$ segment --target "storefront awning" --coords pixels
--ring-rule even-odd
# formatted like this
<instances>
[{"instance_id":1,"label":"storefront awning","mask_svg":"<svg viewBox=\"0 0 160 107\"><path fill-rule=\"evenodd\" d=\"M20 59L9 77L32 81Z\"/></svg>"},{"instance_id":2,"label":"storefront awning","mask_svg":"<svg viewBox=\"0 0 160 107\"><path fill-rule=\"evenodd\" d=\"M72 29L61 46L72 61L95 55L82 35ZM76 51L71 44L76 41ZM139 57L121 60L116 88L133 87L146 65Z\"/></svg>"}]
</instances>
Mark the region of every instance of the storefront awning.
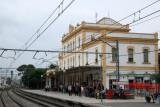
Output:
<instances>
[{"instance_id":1,"label":"storefront awning","mask_svg":"<svg viewBox=\"0 0 160 107\"><path fill-rule=\"evenodd\" d=\"M82 70L92 71L93 70L99 70L103 67L99 66L77 66L79 67L75 67L67 69L66 68L66 72L74 71L78 71L79 69Z\"/></svg>"}]
</instances>

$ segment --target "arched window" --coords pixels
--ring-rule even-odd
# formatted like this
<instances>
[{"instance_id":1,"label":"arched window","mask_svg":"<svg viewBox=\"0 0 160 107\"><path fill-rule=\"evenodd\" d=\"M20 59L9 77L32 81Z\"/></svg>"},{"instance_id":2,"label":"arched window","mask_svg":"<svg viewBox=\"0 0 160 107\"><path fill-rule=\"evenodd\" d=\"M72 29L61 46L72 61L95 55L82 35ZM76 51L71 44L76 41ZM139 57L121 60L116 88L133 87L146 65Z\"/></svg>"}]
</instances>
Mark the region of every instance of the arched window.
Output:
<instances>
[{"instance_id":1,"label":"arched window","mask_svg":"<svg viewBox=\"0 0 160 107\"><path fill-rule=\"evenodd\" d=\"M112 61L116 61L116 48L112 48Z\"/></svg>"},{"instance_id":2,"label":"arched window","mask_svg":"<svg viewBox=\"0 0 160 107\"><path fill-rule=\"evenodd\" d=\"M144 49L144 62L149 62L148 59L148 49Z\"/></svg>"}]
</instances>

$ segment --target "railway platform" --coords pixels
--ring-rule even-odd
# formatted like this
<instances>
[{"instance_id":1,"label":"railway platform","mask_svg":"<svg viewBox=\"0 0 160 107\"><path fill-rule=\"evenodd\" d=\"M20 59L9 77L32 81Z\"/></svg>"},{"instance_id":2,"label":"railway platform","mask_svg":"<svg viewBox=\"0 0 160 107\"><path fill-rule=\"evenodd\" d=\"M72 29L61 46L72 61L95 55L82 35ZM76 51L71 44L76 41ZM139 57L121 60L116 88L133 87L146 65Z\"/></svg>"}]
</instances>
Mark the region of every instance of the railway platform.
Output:
<instances>
[{"instance_id":1,"label":"railway platform","mask_svg":"<svg viewBox=\"0 0 160 107\"><path fill-rule=\"evenodd\" d=\"M51 91L47 92L39 90L28 90L24 89L22 90L28 92L42 95L46 96L60 99L64 100L68 100L76 103L81 103L90 105L99 106L103 107L104 104L109 103L126 103L124 102L128 103L132 103L137 102L141 103L142 101L142 103L146 102L145 98L143 97L135 97L135 99L126 99L128 100L124 99L126 100L122 99L103 99L103 102L101 102L101 99L89 98L90 97L81 96L83 97L75 96L74 94L71 96L70 97L68 93L66 93L64 94L60 92Z\"/></svg>"}]
</instances>

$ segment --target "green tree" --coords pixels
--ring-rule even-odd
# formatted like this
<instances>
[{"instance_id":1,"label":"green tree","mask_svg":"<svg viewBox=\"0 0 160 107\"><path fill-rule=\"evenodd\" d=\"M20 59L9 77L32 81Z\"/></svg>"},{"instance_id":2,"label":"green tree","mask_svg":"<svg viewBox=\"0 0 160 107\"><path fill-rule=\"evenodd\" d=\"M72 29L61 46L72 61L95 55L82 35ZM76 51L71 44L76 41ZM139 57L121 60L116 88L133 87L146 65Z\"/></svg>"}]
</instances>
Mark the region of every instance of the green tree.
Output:
<instances>
[{"instance_id":1,"label":"green tree","mask_svg":"<svg viewBox=\"0 0 160 107\"><path fill-rule=\"evenodd\" d=\"M54 64L50 64L49 67L50 69L54 69L58 66Z\"/></svg>"},{"instance_id":2,"label":"green tree","mask_svg":"<svg viewBox=\"0 0 160 107\"><path fill-rule=\"evenodd\" d=\"M158 58L159 70L159 74L160 72L160 53L158 53Z\"/></svg>"},{"instance_id":3,"label":"green tree","mask_svg":"<svg viewBox=\"0 0 160 107\"><path fill-rule=\"evenodd\" d=\"M9 76L6 81L6 84L11 85L12 80L11 79Z\"/></svg>"},{"instance_id":4,"label":"green tree","mask_svg":"<svg viewBox=\"0 0 160 107\"><path fill-rule=\"evenodd\" d=\"M35 89L40 88L41 84L41 75L44 75L46 72L46 70L42 69L34 69L36 70L32 70L28 72L24 73L24 75L22 77L22 81L26 87L27 85L28 87L28 81L29 83L29 87L33 89Z\"/></svg>"},{"instance_id":5,"label":"green tree","mask_svg":"<svg viewBox=\"0 0 160 107\"><path fill-rule=\"evenodd\" d=\"M22 74L31 70L35 69L34 65L31 64L27 65L24 64L24 65L19 66L17 69L17 71L21 72Z\"/></svg>"},{"instance_id":6,"label":"green tree","mask_svg":"<svg viewBox=\"0 0 160 107\"><path fill-rule=\"evenodd\" d=\"M150 81L155 80L157 84L160 84L160 73L156 74L151 75Z\"/></svg>"}]
</instances>

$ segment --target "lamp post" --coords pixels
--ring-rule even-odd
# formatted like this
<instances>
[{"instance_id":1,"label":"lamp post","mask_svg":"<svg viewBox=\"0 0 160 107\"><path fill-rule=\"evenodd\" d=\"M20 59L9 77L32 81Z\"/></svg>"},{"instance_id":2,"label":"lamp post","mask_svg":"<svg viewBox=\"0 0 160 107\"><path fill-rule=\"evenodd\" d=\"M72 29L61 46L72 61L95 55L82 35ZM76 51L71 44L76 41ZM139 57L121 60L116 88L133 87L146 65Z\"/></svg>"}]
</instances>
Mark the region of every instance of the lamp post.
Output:
<instances>
[{"instance_id":1,"label":"lamp post","mask_svg":"<svg viewBox=\"0 0 160 107\"><path fill-rule=\"evenodd\" d=\"M80 85L80 55L79 57L79 87Z\"/></svg>"},{"instance_id":2,"label":"lamp post","mask_svg":"<svg viewBox=\"0 0 160 107\"><path fill-rule=\"evenodd\" d=\"M29 75L28 77L28 90L29 88Z\"/></svg>"},{"instance_id":3,"label":"lamp post","mask_svg":"<svg viewBox=\"0 0 160 107\"><path fill-rule=\"evenodd\" d=\"M101 103L102 101L102 72L103 74L102 67L102 56L104 55L99 55L99 56L101 60Z\"/></svg>"},{"instance_id":4,"label":"lamp post","mask_svg":"<svg viewBox=\"0 0 160 107\"><path fill-rule=\"evenodd\" d=\"M46 86L49 86L49 72L47 75L47 82Z\"/></svg>"},{"instance_id":5,"label":"lamp post","mask_svg":"<svg viewBox=\"0 0 160 107\"><path fill-rule=\"evenodd\" d=\"M64 66L63 72L64 76L63 74L64 77L63 79L64 83L64 87L65 85L65 73L66 71Z\"/></svg>"},{"instance_id":6,"label":"lamp post","mask_svg":"<svg viewBox=\"0 0 160 107\"><path fill-rule=\"evenodd\" d=\"M120 82L119 81L119 43L117 39L116 41L116 83ZM120 90L119 89L119 85L117 85L116 88L116 90ZM117 88L118 86L118 89Z\"/></svg>"},{"instance_id":7,"label":"lamp post","mask_svg":"<svg viewBox=\"0 0 160 107\"><path fill-rule=\"evenodd\" d=\"M53 72L53 75L55 75L55 82L54 80L55 84L53 85L56 85L56 81L55 83L56 79L56 75L55 74L57 73Z\"/></svg>"},{"instance_id":8,"label":"lamp post","mask_svg":"<svg viewBox=\"0 0 160 107\"><path fill-rule=\"evenodd\" d=\"M41 92L42 90L42 81L43 75L41 75Z\"/></svg>"}]
</instances>

